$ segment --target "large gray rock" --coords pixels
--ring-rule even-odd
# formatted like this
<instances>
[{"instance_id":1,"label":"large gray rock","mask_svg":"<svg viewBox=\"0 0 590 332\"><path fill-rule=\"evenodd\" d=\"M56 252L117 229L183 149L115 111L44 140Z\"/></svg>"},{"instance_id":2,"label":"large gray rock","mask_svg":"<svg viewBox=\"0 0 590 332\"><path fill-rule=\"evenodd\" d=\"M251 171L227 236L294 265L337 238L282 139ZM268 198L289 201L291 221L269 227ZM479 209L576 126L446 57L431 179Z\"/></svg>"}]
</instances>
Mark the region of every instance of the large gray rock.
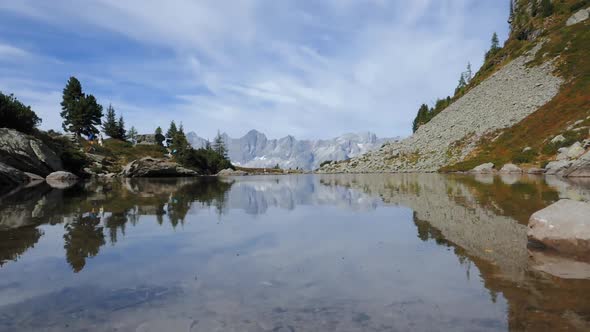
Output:
<instances>
[{"instance_id":1,"label":"large gray rock","mask_svg":"<svg viewBox=\"0 0 590 332\"><path fill-rule=\"evenodd\" d=\"M134 161L125 166L121 174L125 177L133 178L140 177L185 177L198 176L197 172L183 167L176 163L168 160L149 157L145 157Z\"/></svg>"},{"instance_id":2,"label":"large gray rock","mask_svg":"<svg viewBox=\"0 0 590 332\"><path fill-rule=\"evenodd\" d=\"M25 183L29 182L29 176L23 172L13 167L7 165L0 162L0 191L7 190Z\"/></svg>"},{"instance_id":3,"label":"large gray rock","mask_svg":"<svg viewBox=\"0 0 590 332\"><path fill-rule=\"evenodd\" d=\"M48 146L38 139L11 129L4 128L0 128L0 162L13 167L19 170L45 176L55 171L64 169L61 160Z\"/></svg>"},{"instance_id":4,"label":"large gray rock","mask_svg":"<svg viewBox=\"0 0 590 332\"><path fill-rule=\"evenodd\" d=\"M518 174L522 173L522 169L519 167L513 164L505 164L500 171L500 173L513 173Z\"/></svg>"},{"instance_id":5,"label":"large gray rock","mask_svg":"<svg viewBox=\"0 0 590 332\"><path fill-rule=\"evenodd\" d=\"M590 203L564 199L553 204L546 208L535 213L530 217L528 229L528 237L531 242L538 243L562 253L590 258Z\"/></svg>"},{"instance_id":6,"label":"large gray rock","mask_svg":"<svg viewBox=\"0 0 590 332\"><path fill-rule=\"evenodd\" d=\"M479 174L493 173L494 169L494 164L492 163L485 163L474 168L469 172L474 173L481 173Z\"/></svg>"},{"instance_id":7,"label":"large gray rock","mask_svg":"<svg viewBox=\"0 0 590 332\"><path fill-rule=\"evenodd\" d=\"M563 175L564 172L572 165L572 161L562 160L557 160L559 161L555 161L549 162L545 168L545 174L550 175Z\"/></svg>"},{"instance_id":8,"label":"large gray rock","mask_svg":"<svg viewBox=\"0 0 590 332\"><path fill-rule=\"evenodd\" d=\"M566 177L590 177L590 151L583 155L571 165L568 169L564 171L563 175Z\"/></svg>"},{"instance_id":9,"label":"large gray rock","mask_svg":"<svg viewBox=\"0 0 590 332\"><path fill-rule=\"evenodd\" d=\"M577 142L568 148L567 153L567 157L570 159L575 159L581 156L585 153L585 150L580 142Z\"/></svg>"},{"instance_id":10,"label":"large gray rock","mask_svg":"<svg viewBox=\"0 0 590 332\"><path fill-rule=\"evenodd\" d=\"M590 17L590 8L585 8L587 9L582 9L575 13L567 20L566 25L569 26L582 22L586 20Z\"/></svg>"}]
</instances>

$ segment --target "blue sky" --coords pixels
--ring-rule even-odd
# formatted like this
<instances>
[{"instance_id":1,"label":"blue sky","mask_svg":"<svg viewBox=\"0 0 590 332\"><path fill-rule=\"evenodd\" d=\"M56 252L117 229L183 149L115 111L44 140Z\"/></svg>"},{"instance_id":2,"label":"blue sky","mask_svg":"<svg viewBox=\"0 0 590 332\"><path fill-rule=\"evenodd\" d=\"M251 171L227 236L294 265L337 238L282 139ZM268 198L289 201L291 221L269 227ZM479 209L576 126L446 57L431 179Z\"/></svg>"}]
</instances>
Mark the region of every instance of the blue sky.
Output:
<instances>
[{"instance_id":1,"label":"blue sky","mask_svg":"<svg viewBox=\"0 0 590 332\"><path fill-rule=\"evenodd\" d=\"M478 69L495 30L503 41L507 34L508 1L492 0L240 0L87 0L0 0L0 92L14 94L43 117L42 129L61 128L60 110L61 92L69 76L75 75L82 82L85 92L94 94L105 107L110 104L141 132L152 132L156 126L166 127L171 119L183 123L187 131L194 131L204 137L213 137L218 129L236 137L256 128L274 138L290 134L300 138L328 138L348 132L371 131L382 137L410 135L413 117L419 105L450 94L469 60Z\"/></svg>"}]
</instances>

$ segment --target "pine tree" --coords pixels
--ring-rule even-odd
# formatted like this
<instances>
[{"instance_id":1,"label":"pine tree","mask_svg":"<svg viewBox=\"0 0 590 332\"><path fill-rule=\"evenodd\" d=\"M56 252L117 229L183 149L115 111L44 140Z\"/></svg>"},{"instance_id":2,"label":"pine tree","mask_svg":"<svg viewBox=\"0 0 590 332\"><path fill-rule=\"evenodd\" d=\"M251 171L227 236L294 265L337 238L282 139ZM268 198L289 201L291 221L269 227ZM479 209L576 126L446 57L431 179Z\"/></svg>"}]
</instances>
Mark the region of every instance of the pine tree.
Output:
<instances>
[{"instance_id":1,"label":"pine tree","mask_svg":"<svg viewBox=\"0 0 590 332\"><path fill-rule=\"evenodd\" d=\"M473 79L473 75L471 63L469 62L468 61L467 68L465 74L465 80L467 85L470 84L471 80Z\"/></svg>"},{"instance_id":2,"label":"pine tree","mask_svg":"<svg viewBox=\"0 0 590 332\"><path fill-rule=\"evenodd\" d=\"M413 125L413 132L416 132L419 127L429 121L428 116L429 118L429 110L428 105L424 104L422 104L419 109L417 115L414 120Z\"/></svg>"},{"instance_id":3,"label":"pine tree","mask_svg":"<svg viewBox=\"0 0 590 332\"><path fill-rule=\"evenodd\" d=\"M96 98L92 95L84 95L81 84L75 77L70 77L63 91L63 98L61 104L63 110L59 113L63 119L62 127L66 131L72 132L77 135L83 135L99 134L97 127L101 124L101 119L103 115L102 106L97 103Z\"/></svg>"},{"instance_id":4,"label":"pine tree","mask_svg":"<svg viewBox=\"0 0 590 332\"><path fill-rule=\"evenodd\" d=\"M170 126L165 136L166 140L166 143L168 147L172 146L174 138L176 135L178 131L177 127L174 121L171 121Z\"/></svg>"},{"instance_id":5,"label":"pine tree","mask_svg":"<svg viewBox=\"0 0 590 332\"><path fill-rule=\"evenodd\" d=\"M467 83L465 77L465 73L462 73L459 80L457 88L455 90L455 95L457 95L463 92L463 91L467 85Z\"/></svg>"},{"instance_id":6,"label":"pine tree","mask_svg":"<svg viewBox=\"0 0 590 332\"><path fill-rule=\"evenodd\" d=\"M216 152L221 156L222 156L226 159L228 158L227 151L227 147L226 149L225 143L222 136L219 131L218 132L214 140L212 148Z\"/></svg>"},{"instance_id":7,"label":"pine tree","mask_svg":"<svg viewBox=\"0 0 590 332\"><path fill-rule=\"evenodd\" d=\"M497 53L501 48L499 44L499 40L498 36L496 32L494 32L491 41L491 46L489 51L487 53L486 51L485 58L486 60Z\"/></svg>"},{"instance_id":8,"label":"pine tree","mask_svg":"<svg viewBox=\"0 0 590 332\"><path fill-rule=\"evenodd\" d=\"M116 120L116 114L114 109L111 104L107 109L106 116L106 118L102 125L103 131L106 135L112 138L117 138L118 134L119 134L117 121Z\"/></svg>"},{"instance_id":9,"label":"pine tree","mask_svg":"<svg viewBox=\"0 0 590 332\"><path fill-rule=\"evenodd\" d=\"M115 138L122 140L126 140L126 134L125 125L124 121L123 116L120 116L117 125L117 137Z\"/></svg>"},{"instance_id":10,"label":"pine tree","mask_svg":"<svg viewBox=\"0 0 590 332\"><path fill-rule=\"evenodd\" d=\"M136 144L137 140L137 137L138 133L136 129L132 126L127 133L126 136L129 140L131 143Z\"/></svg>"},{"instance_id":11,"label":"pine tree","mask_svg":"<svg viewBox=\"0 0 590 332\"><path fill-rule=\"evenodd\" d=\"M155 131L155 139L158 145L162 146L164 141L165 141L165 137L163 134L161 127L157 127Z\"/></svg>"}]
</instances>

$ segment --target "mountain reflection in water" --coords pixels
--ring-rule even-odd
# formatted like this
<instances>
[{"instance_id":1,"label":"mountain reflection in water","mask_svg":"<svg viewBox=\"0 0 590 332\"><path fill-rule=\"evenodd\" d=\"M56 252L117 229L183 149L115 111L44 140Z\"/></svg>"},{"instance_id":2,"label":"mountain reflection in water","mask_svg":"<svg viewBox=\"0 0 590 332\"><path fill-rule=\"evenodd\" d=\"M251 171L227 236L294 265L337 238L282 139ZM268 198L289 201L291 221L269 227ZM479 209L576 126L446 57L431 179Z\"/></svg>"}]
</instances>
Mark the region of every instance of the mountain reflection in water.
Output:
<instances>
[{"instance_id":1,"label":"mountain reflection in water","mask_svg":"<svg viewBox=\"0 0 590 332\"><path fill-rule=\"evenodd\" d=\"M62 191L41 185L0 196L0 330L75 330L84 329L155 330L159 328L200 331L229 330L263 331L366 330L535 330L590 329L590 265L527 250L526 224L530 215L561 198L590 199L589 183L566 182L557 178L500 176L459 176L402 174L394 175L311 175L268 177L177 179L142 179L86 182ZM69 271L63 268L64 256Z\"/></svg>"}]
</instances>

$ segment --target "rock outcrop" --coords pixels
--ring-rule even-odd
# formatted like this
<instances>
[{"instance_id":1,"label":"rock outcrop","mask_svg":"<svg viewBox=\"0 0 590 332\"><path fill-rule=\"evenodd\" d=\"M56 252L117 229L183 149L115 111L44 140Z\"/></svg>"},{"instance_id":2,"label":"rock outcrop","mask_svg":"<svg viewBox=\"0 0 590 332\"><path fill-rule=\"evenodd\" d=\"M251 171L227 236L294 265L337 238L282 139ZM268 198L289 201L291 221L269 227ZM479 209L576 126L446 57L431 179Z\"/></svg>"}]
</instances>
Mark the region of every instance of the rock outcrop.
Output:
<instances>
[{"instance_id":1,"label":"rock outcrop","mask_svg":"<svg viewBox=\"0 0 590 332\"><path fill-rule=\"evenodd\" d=\"M574 200L563 199L533 214L530 219L528 229L528 238L533 243L538 243L562 253L590 258L590 203L574 201Z\"/></svg>"},{"instance_id":2,"label":"rock outcrop","mask_svg":"<svg viewBox=\"0 0 590 332\"><path fill-rule=\"evenodd\" d=\"M378 150L348 161L335 164L328 164L321 168L321 172L334 173L397 172L403 171L424 172L434 172L444 166L461 161L476 148L478 140L483 136L504 128L511 127L544 105L557 95L563 80L553 74L555 67L551 60L533 68L526 65L541 47L541 43L527 54L512 61L452 104L426 124L421 126L412 136L397 143L388 144Z\"/></svg>"},{"instance_id":3,"label":"rock outcrop","mask_svg":"<svg viewBox=\"0 0 590 332\"><path fill-rule=\"evenodd\" d=\"M590 17L590 8L585 8L587 9L582 9L573 14L567 21L565 25L569 26L582 22L586 20Z\"/></svg>"},{"instance_id":4,"label":"rock outcrop","mask_svg":"<svg viewBox=\"0 0 590 332\"><path fill-rule=\"evenodd\" d=\"M0 162L0 192L5 189L7 190L27 182L29 181L29 176L23 172L13 167L7 165Z\"/></svg>"},{"instance_id":5,"label":"rock outcrop","mask_svg":"<svg viewBox=\"0 0 590 332\"><path fill-rule=\"evenodd\" d=\"M566 177L590 177L590 151L588 151L577 160L571 164L571 166L564 171L563 175Z\"/></svg>"},{"instance_id":6,"label":"rock outcrop","mask_svg":"<svg viewBox=\"0 0 590 332\"><path fill-rule=\"evenodd\" d=\"M11 129L4 128L0 128L0 162L24 172L28 172L42 176L46 176L51 173L63 169L63 166L60 157L44 143L38 139Z\"/></svg>"},{"instance_id":7,"label":"rock outcrop","mask_svg":"<svg viewBox=\"0 0 590 332\"><path fill-rule=\"evenodd\" d=\"M149 157L145 157L134 161L125 166L121 174L122 176L130 178L145 177L185 177L198 176L197 172L181 166L177 163L168 160Z\"/></svg>"}]
</instances>

